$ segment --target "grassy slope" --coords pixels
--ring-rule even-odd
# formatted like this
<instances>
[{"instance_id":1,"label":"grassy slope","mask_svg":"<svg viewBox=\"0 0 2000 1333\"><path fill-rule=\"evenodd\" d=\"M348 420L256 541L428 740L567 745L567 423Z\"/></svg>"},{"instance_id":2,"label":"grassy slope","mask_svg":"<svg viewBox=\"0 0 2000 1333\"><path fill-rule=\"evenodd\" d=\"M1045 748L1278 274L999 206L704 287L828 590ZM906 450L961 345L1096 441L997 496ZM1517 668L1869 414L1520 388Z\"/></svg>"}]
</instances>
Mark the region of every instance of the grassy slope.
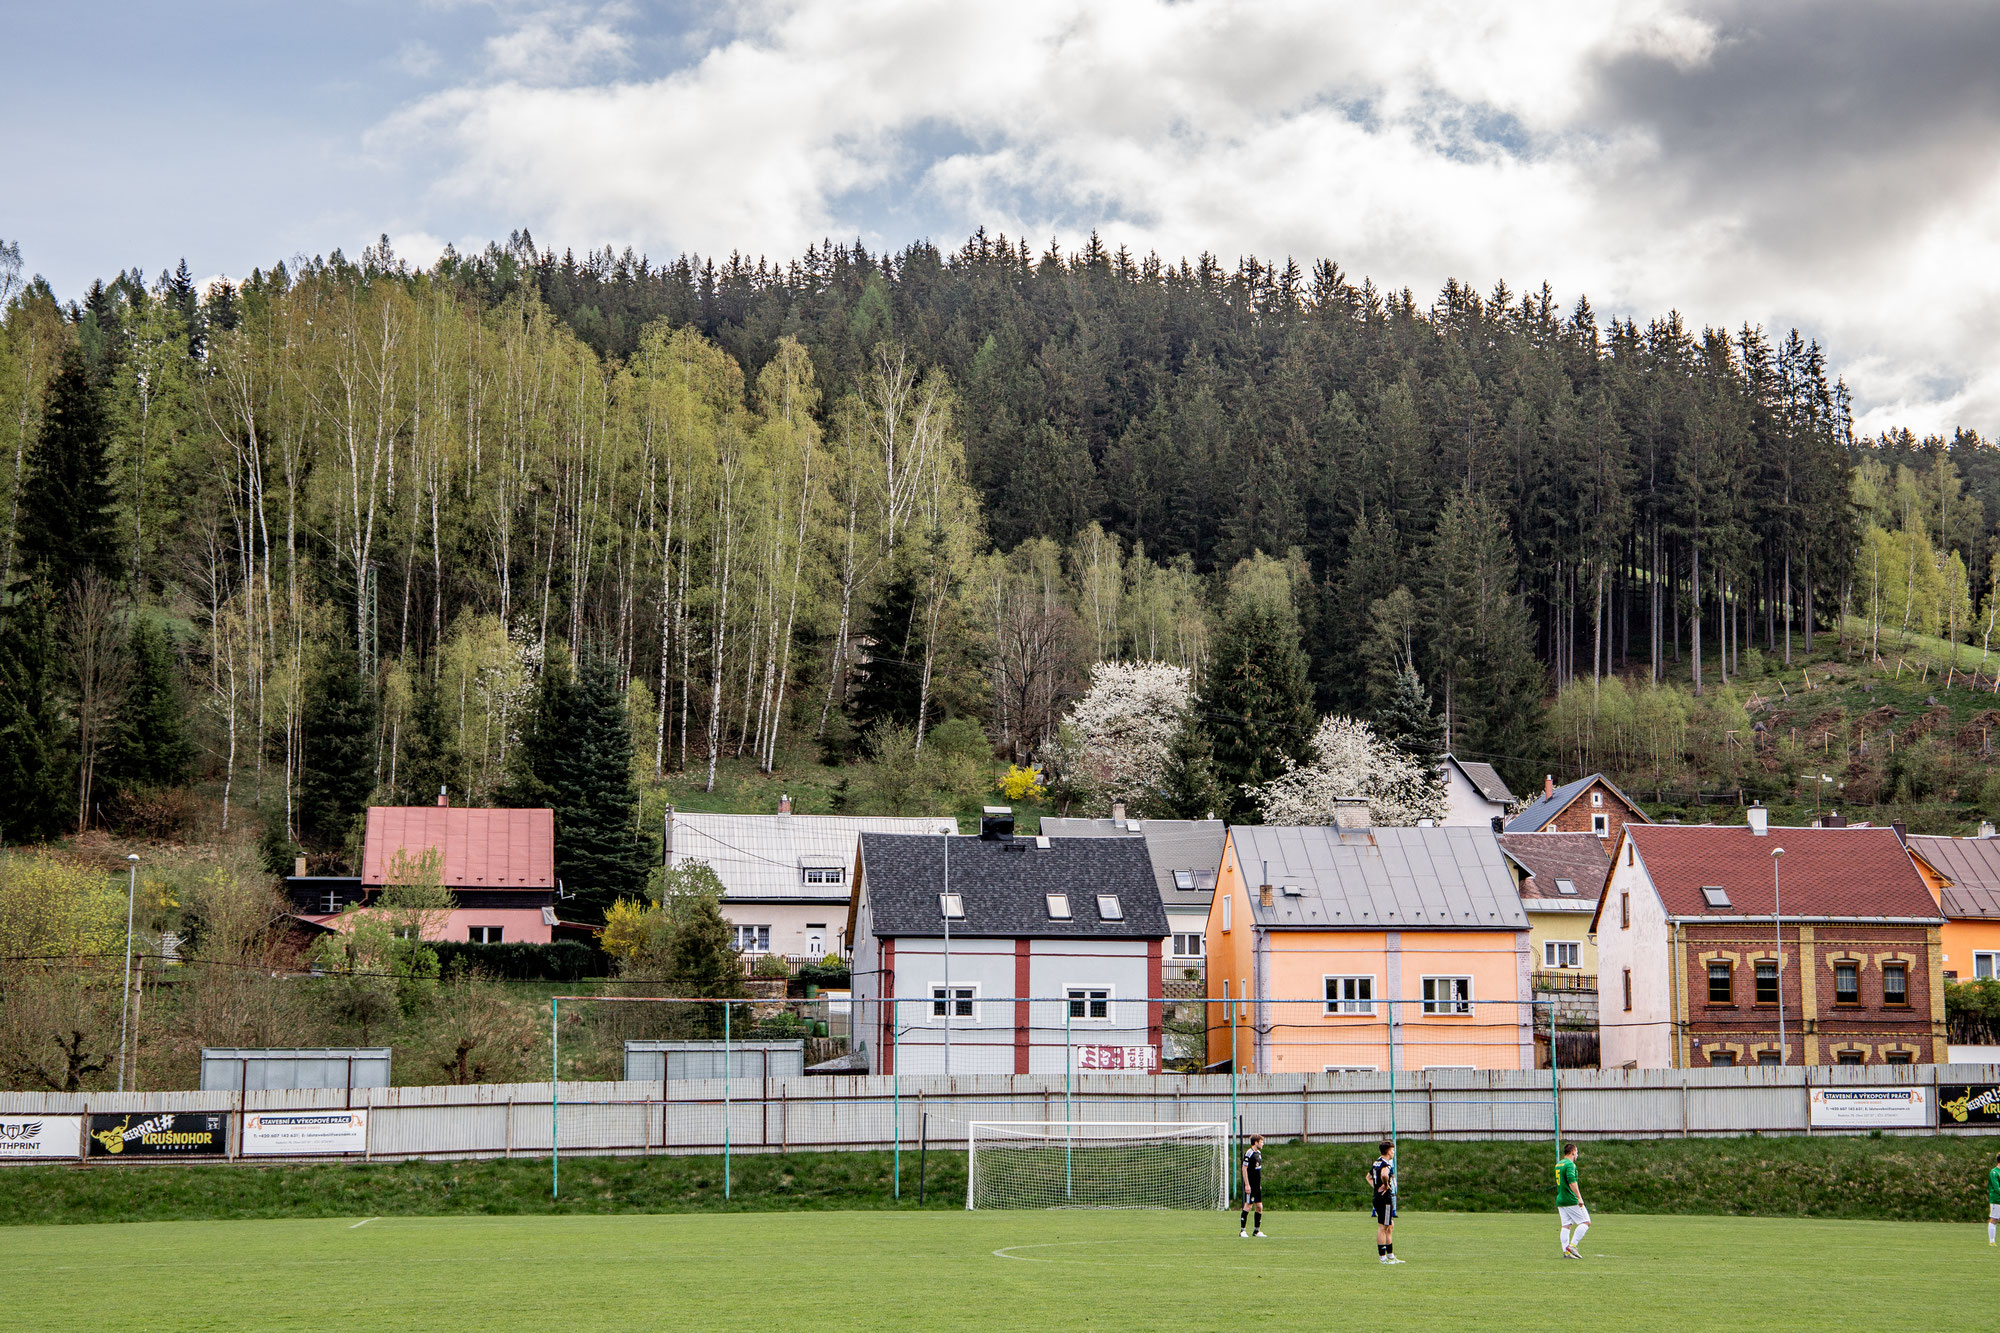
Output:
<instances>
[{"instance_id":1,"label":"grassy slope","mask_svg":"<svg viewBox=\"0 0 2000 1333\"><path fill-rule=\"evenodd\" d=\"M1390 1328L1546 1329L1586 1324L1620 1330L1851 1328L1986 1326L2000 1292L2000 1265L1974 1227L1617 1216L1601 1204L1582 1264L1558 1257L1552 1216L1406 1215L1398 1231L1399 1269L1375 1263L1372 1228L1363 1216L1273 1216L1271 1240L1238 1240L1233 1219L1209 1214L1001 1213L382 1220L357 1228L348 1220L31 1229L10 1234L4 1289L10 1325L43 1333L73 1331L367 1328L371 1330L758 1329L978 1327L984 1333L1055 1329Z\"/></svg>"},{"instance_id":2,"label":"grassy slope","mask_svg":"<svg viewBox=\"0 0 2000 1333\"><path fill-rule=\"evenodd\" d=\"M902 1158L903 1199L892 1198L893 1160L885 1153L741 1155L733 1159L731 1200L724 1204L720 1157L574 1158L564 1163L561 1201L550 1201L547 1159L381 1165L14 1168L0 1174L0 1225L243 1218L866 1209L917 1209L918 1158L908 1151ZM1984 1217L1984 1178L2000 1138L1737 1139L1586 1144L1582 1152L1585 1198L1604 1211L1961 1222ZM1551 1207L1551 1146L1545 1143L1436 1143L1410 1139L1402 1147L1404 1201L1412 1210L1535 1212ZM1363 1175L1372 1145L1272 1145L1267 1158L1267 1194L1273 1210L1363 1210ZM934 1151L925 1172L925 1207L948 1210L963 1206L964 1155Z\"/></svg>"}]
</instances>

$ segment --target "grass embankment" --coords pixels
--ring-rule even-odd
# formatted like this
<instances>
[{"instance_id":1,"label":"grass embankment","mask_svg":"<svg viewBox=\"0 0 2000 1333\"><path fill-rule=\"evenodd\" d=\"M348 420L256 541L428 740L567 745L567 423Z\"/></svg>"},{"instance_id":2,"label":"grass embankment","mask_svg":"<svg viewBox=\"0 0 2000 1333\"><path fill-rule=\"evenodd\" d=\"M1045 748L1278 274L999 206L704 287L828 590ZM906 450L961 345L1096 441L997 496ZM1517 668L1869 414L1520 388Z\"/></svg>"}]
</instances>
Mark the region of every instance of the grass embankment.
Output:
<instances>
[{"instance_id":1,"label":"grass embankment","mask_svg":"<svg viewBox=\"0 0 2000 1333\"><path fill-rule=\"evenodd\" d=\"M572 1158L563 1163L561 1200L550 1200L546 1158L473 1162L286 1166L35 1167L0 1172L0 1225L243 1218L962 1208L966 1186L963 1153L930 1152L919 1203L919 1156L903 1153L901 1200L894 1196L891 1154L870 1152L736 1156L732 1162L731 1198L724 1202L721 1157ZM1592 1208L1610 1212L1959 1222L1985 1216L1985 1176L2000 1138L1746 1139L1587 1143L1582 1150L1584 1189ZM1546 1143L1436 1143L1412 1140L1401 1147L1402 1205L1411 1211L1532 1212L1552 1209L1552 1146ZM1273 1144L1266 1155L1267 1201L1273 1210L1364 1210L1363 1174L1373 1145Z\"/></svg>"}]
</instances>

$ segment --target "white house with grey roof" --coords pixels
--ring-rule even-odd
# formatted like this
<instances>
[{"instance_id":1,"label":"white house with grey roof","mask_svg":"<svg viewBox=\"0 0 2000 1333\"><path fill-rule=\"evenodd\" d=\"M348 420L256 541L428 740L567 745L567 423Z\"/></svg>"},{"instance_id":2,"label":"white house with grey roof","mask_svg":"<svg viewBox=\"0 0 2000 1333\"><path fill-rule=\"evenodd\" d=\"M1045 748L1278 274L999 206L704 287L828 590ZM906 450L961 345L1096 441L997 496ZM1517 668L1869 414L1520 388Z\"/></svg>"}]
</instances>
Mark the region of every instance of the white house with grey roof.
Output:
<instances>
[{"instance_id":1,"label":"white house with grey roof","mask_svg":"<svg viewBox=\"0 0 2000 1333\"><path fill-rule=\"evenodd\" d=\"M1159 1064L1163 1015L1158 981L1167 924L1146 846L1137 838L1016 837L1010 812L990 811L979 836L930 837L870 832L861 835L857 882L849 916L856 1043L865 1045L873 1073L1061 1073L1066 1070L1155 1072Z\"/></svg>"},{"instance_id":2,"label":"white house with grey roof","mask_svg":"<svg viewBox=\"0 0 2000 1333\"><path fill-rule=\"evenodd\" d=\"M1114 807L1110 818L1044 817L1040 832L1053 837L1128 837L1144 840L1170 930L1163 967L1163 981L1183 980L1189 971L1199 974L1204 965L1206 925L1228 826L1220 819L1190 820L1128 818L1122 804Z\"/></svg>"},{"instance_id":3,"label":"white house with grey roof","mask_svg":"<svg viewBox=\"0 0 2000 1333\"><path fill-rule=\"evenodd\" d=\"M669 868L694 861L706 864L723 883L722 913L732 928L736 947L749 954L776 953L794 958L813 958L847 951L846 920L859 841L864 832L936 835L958 833L957 819L947 817L799 815L791 813L789 798L782 798L776 815L755 815L678 812L669 807L664 820L665 861Z\"/></svg>"},{"instance_id":4,"label":"white house with grey roof","mask_svg":"<svg viewBox=\"0 0 2000 1333\"><path fill-rule=\"evenodd\" d=\"M1442 822L1447 825L1491 828L1496 817L1504 821L1518 801L1493 766L1482 762L1462 760L1447 752L1441 759L1441 771L1446 801L1446 812Z\"/></svg>"}]
</instances>

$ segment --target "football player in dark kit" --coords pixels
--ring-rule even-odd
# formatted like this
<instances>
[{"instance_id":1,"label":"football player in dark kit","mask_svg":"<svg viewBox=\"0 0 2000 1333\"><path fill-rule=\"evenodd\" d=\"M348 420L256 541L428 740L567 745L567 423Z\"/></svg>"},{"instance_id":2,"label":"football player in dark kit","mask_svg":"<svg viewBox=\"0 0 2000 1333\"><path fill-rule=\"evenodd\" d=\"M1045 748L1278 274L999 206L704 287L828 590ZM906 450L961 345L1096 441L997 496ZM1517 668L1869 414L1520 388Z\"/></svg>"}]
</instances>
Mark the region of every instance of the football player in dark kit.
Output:
<instances>
[{"instance_id":1,"label":"football player in dark kit","mask_svg":"<svg viewBox=\"0 0 2000 1333\"><path fill-rule=\"evenodd\" d=\"M1254 1234L1257 1238L1266 1238L1260 1227L1263 1212L1261 1175L1263 1135L1254 1135L1241 1160L1242 1212L1239 1224L1241 1237L1248 1238L1253 1234L1249 1229L1251 1211L1254 1206L1257 1219Z\"/></svg>"},{"instance_id":2,"label":"football player in dark kit","mask_svg":"<svg viewBox=\"0 0 2000 1333\"><path fill-rule=\"evenodd\" d=\"M1378 1261L1384 1264L1401 1264L1405 1261L1395 1256L1393 1250L1393 1231L1396 1212L1396 1189L1395 1146L1392 1140L1379 1143L1380 1156L1369 1167L1367 1177L1372 1193L1372 1211L1377 1223Z\"/></svg>"}]
</instances>

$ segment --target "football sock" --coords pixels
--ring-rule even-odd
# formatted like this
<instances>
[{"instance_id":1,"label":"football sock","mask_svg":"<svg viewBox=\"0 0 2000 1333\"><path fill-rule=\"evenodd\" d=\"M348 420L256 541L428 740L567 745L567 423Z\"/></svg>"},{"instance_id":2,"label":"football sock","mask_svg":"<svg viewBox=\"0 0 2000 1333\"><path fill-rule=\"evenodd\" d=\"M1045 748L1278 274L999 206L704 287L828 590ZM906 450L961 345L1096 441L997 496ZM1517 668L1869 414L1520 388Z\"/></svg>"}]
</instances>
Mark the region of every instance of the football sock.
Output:
<instances>
[{"instance_id":1,"label":"football sock","mask_svg":"<svg viewBox=\"0 0 2000 1333\"><path fill-rule=\"evenodd\" d=\"M1580 1247L1581 1242L1588 1229L1588 1223L1576 1225L1573 1235L1572 1248Z\"/></svg>"},{"instance_id":2,"label":"football sock","mask_svg":"<svg viewBox=\"0 0 2000 1333\"><path fill-rule=\"evenodd\" d=\"M1378 1242L1378 1257L1385 1256L1389 1251L1389 1247Z\"/></svg>"},{"instance_id":3,"label":"football sock","mask_svg":"<svg viewBox=\"0 0 2000 1333\"><path fill-rule=\"evenodd\" d=\"M1247 1208L1242 1211L1239 1220L1239 1229L1246 1229L1248 1224L1249 1213Z\"/></svg>"},{"instance_id":4,"label":"football sock","mask_svg":"<svg viewBox=\"0 0 2000 1333\"><path fill-rule=\"evenodd\" d=\"M1568 1250L1571 1246L1571 1229L1568 1225L1564 1225L1559 1228L1559 1235L1563 1249Z\"/></svg>"},{"instance_id":5,"label":"football sock","mask_svg":"<svg viewBox=\"0 0 2000 1333\"><path fill-rule=\"evenodd\" d=\"M1988 1231L1990 1244L1996 1240L1996 1223L1989 1220Z\"/></svg>"}]
</instances>

